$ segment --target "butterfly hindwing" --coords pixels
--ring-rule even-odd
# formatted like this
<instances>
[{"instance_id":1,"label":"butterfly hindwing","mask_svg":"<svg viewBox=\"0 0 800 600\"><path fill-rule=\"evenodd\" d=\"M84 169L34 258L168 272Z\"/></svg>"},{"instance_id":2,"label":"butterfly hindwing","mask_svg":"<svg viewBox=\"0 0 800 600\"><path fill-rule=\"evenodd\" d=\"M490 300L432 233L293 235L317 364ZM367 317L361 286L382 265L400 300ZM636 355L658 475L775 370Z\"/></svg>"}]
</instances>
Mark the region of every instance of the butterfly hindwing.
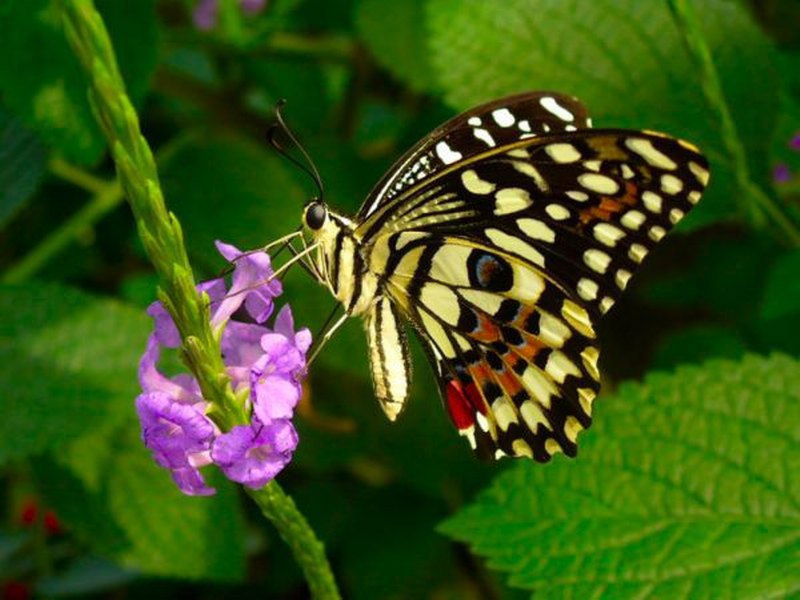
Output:
<instances>
[{"instance_id":1,"label":"butterfly hindwing","mask_svg":"<svg viewBox=\"0 0 800 600\"><path fill-rule=\"evenodd\" d=\"M591 424L591 403L598 390L596 337L587 313L540 270L525 261L469 239L448 236L443 238L421 238L409 243L386 282L387 293L400 306L415 325L429 351L440 380L443 402L455 425L479 455L492 458L504 455L531 457L544 462L558 450L574 456L577 433Z\"/></svg>"}]
</instances>

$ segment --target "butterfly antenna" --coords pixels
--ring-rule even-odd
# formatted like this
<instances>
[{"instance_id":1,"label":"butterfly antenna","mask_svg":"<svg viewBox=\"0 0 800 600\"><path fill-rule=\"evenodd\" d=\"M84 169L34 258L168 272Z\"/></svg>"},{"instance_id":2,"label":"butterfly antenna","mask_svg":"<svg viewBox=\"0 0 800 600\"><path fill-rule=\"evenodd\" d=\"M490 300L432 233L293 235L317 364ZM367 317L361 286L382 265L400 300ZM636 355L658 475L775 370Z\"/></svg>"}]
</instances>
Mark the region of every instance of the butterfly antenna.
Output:
<instances>
[{"instance_id":1,"label":"butterfly antenna","mask_svg":"<svg viewBox=\"0 0 800 600\"><path fill-rule=\"evenodd\" d=\"M267 133L267 137L269 142L276 150L310 176L314 182L319 192L318 199L323 201L324 195L324 188L320 174L315 164L308 153L288 126L285 121L282 113L282 109L287 100L283 99L276 104L275 111L277 123L271 126ZM291 155L275 136L280 129L300 152L306 161L305 164L300 161Z\"/></svg>"}]
</instances>

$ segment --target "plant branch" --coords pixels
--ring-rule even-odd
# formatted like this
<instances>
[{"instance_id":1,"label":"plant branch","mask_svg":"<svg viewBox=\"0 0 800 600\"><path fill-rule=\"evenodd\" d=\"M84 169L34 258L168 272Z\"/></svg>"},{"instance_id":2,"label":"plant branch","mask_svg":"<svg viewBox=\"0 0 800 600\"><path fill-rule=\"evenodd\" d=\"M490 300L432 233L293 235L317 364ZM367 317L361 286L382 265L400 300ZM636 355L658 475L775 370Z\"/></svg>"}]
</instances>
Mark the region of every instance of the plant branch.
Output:
<instances>
[{"instance_id":1,"label":"plant branch","mask_svg":"<svg viewBox=\"0 0 800 600\"><path fill-rule=\"evenodd\" d=\"M128 97L104 23L91 0L61 0L60 5L67 37L89 78L89 97L95 114L108 141L121 185L130 204L143 245L160 279L159 297L173 319L181 335L183 359L199 382L203 396L214 408L208 413L224 431L245 421L243 406L234 394L222 360L218 337L210 326L208 297L197 292L192 271L183 242L183 233L176 217L167 211L157 173L154 157L140 130L138 116ZM290 498L284 494L276 482L272 482L266 488L250 493L291 548L316 598L338 600L338 592L321 544Z\"/></svg>"},{"instance_id":2,"label":"plant branch","mask_svg":"<svg viewBox=\"0 0 800 600\"><path fill-rule=\"evenodd\" d=\"M740 204L745 212L757 226L763 226L765 219L771 219L773 223L790 242L793 246L800 246L800 228L763 189L752 180L748 166L746 153L724 94L719 76L710 50L704 36L698 17L690 0L668 0L669 6L690 55L700 70L703 92L709 104L716 112L720 122L722 140L727 152L733 163L733 168L740 193Z\"/></svg>"},{"instance_id":3,"label":"plant branch","mask_svg":"<svg viewBox=\"0 0 800 600\"><path fill-rule=\"evenodd\" d=\"M27 254L3 274L0 280L5 283L18 283L28 279L37 273L58 253L92 227L103 217L119 205L124 198L120 184L116 181L106 182L65 163L58 163L52 171L61 171L60 175L70 174L65 178L95 193L92 199L39 243Z\"/></svg>"}]
</instances>

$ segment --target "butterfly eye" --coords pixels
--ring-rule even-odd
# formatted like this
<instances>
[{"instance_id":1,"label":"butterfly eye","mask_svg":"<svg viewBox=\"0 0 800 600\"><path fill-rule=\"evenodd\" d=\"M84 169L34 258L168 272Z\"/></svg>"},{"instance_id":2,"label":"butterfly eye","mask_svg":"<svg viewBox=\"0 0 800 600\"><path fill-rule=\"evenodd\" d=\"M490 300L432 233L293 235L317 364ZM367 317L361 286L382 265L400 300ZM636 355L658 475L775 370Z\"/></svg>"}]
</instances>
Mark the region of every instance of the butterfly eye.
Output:
<instances>
[{"instance_id":1,"label":"butterfly eye","mask_svg":"<svg viewBox=\"0 0 800 600\"><path fill-rule=\"evenodd\" d=\"M327 208L320 202L314 201L307 205L304 215L304 220L307 227L312 230L317 230L321 228L327 219Z\"/></svg>"}]
</instances>

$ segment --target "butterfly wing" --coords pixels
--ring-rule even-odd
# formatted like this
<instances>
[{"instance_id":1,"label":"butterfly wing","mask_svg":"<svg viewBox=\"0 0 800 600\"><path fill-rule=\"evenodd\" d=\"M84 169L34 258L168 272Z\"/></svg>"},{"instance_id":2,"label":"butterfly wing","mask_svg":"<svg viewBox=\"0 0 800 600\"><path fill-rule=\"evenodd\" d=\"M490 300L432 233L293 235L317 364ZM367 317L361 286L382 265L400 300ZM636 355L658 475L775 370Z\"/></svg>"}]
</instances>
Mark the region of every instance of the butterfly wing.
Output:
<instances>
[{"instance_id":1,"label":"butterfly wing","mask_svg":"<svg viewBox=\"0 0 800 600\"><path fill-rule=\"evenodd\" d=\"M437 128L402 156L379 182L368 196L356 218L357 222L362 222L377 210L407 189L443 170L463 157L497 147L502 147L517 141L545 134L591 127L591 122L586 109L576 98L553 92L529 92L506 97L477 107L459 115Z\"/></svg>"},{"instance_id":2,"label":"butterfly wing","mask_svg":"<svg viewBox=\"0 0 800 600\"><path fill-rule=\"evenodd\" d=\"M478 156L464 160L395 199L380 218L366 220L356 232L366 241L398 231L406 237L460 235L513 254L544 271L579 300L595 318L610 309L654 245L697 204L710 176L705 158L690 144L661 134L621 130L584 130L523 140Z\"/></svg>"},{"instance_id":3,"label":"butterfly wing","mask_svg":"<svg viewBox=\"0 0 800 600\"><path fill-rule=\"evenodd\" d=\"M448 236L413 240L398 255L385 284L385 293L414 324L425 344L439 378L444 404L456 427L480 457L525 456L546 462L558 450L574 457L578 432L591 424L591 404L598 391L597 350L594 330L586 311L544 271L512 254L467 238Z\"/></svg>"},{"instance_id":4,"label":"butterfly wing","mask_svg":"<svg viewBox=\"0 0 800 600\"><path fill-rule=\"evenodd\" d=\"M443 400L458 430L481 456L531 456L543 462L558 450L574 456L577 433L591 423L591 405L599 386L594 321L611 307L651 249L698 201L708 181L708 164L692 145L657 133L616 130L582 130L524 139L462 159L403 192L360 223L356 232L367 248L385 248L378 272L383 273L382 290L421 333L441 382Z\"/></svg>"}]
</instances>

